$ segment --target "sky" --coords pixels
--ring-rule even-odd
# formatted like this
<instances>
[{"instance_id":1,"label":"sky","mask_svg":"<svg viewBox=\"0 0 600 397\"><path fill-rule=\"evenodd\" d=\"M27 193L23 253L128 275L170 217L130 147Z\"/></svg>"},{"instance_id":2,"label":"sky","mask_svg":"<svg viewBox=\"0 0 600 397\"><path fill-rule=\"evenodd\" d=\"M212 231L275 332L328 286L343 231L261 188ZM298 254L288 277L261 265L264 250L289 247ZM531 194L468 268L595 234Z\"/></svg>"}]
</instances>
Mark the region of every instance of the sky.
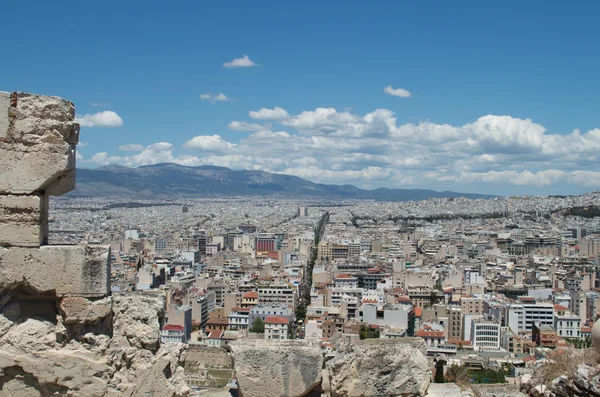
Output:
<instances>
[{"instance_id":1,"label":"sky","mask_svg":"<svg viewBox=\"0 0 600 397\"><path fill-rule=\"evenodd\" d=\"M422 188L507 195L574 194L600 189L600 100L599 2L529 1L430 1L408 2L389 1L216 2L178 1L170 2L10 1L2 6L0 89L61 96L74 102L81 128L77 167L93 168L113 164L136 166L167 162L193 166L206 164L290 174L321 183L350 184L369 189L381 187Z\"/></svg>"}]
</instances>

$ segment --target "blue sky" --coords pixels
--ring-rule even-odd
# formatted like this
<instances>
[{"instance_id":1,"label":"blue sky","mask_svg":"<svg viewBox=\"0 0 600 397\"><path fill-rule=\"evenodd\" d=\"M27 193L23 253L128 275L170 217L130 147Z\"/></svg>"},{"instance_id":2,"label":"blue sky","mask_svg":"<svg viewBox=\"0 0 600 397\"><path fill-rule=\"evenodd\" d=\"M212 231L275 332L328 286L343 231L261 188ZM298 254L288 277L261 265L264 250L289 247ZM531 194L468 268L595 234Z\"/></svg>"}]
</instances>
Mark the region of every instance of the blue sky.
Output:
<instances>
[{"instance_id":1,"label":"blue sky","mask_svg":"<svg viewBox=\"0 0 600 397\"><path fill-rule=\"evenodd\" d=\"M600 146L599 95L600 91L597 16L600 10L598 2L518 1L492 2L263 2L143 2L33 2L4 3L0 31L4 56L0 66L0 89L62 96L74 102L82 124L78 166L93 167L116 163L133 166L169 161L190 165L215 164L237 169L257 169L294 174L321 183L352 183L368 189L383 186L505 194L577 193L600 188ZM223 65L246 55L255 66L231 68Z\"/></svg>"}]
</instances>

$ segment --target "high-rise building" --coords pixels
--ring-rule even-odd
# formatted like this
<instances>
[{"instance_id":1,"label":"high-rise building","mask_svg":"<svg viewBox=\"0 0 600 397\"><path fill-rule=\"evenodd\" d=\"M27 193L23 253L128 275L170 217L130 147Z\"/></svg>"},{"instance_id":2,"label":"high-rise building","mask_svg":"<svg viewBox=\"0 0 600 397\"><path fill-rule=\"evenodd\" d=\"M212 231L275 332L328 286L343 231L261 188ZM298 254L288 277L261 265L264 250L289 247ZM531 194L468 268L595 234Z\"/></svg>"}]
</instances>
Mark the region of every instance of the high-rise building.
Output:
<instances>
[{"instance_id":1,"label":"high-rise building","mask_svg":"<svg viewBox=\"0 0 600 397\"><path fill-rule=\"evenodd\" d=\"M256 237L255 244L255 249L257 252L276 251L277 249L277 241L278 241L277 237L270 235L261 235Z\"/></svg>"},{"instance_id":2,"label":"high-rise building","mask_svg":"<svg viewBox=\"0 0 600 397\"><path fill-rule=\"evenodd\" d=\"M198 249L200 253L201 256L206 256L206 248L208 240L208 238L205 231L201 231L199 235L197 236L198 242Z\"/></svg>"}]
</instances>

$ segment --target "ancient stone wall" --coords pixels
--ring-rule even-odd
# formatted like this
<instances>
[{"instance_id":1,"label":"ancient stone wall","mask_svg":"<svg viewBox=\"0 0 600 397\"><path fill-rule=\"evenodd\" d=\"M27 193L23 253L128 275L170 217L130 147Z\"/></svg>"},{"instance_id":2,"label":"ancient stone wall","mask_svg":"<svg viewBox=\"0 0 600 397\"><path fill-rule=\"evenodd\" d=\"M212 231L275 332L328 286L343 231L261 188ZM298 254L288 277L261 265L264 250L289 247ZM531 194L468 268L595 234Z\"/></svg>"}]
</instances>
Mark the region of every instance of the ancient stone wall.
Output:
<instances>
[{"instance_id":1,"label":"ancient stone wall","mask_svg":"<svg viewBox=\"0 0 600 397\"><path fill-rule=\"evenodd\" d=\"M67 193L75 187L75 152L79 137L79 126L75 121L74 104L61 98L20 93L0 92L0 396L84 395L89 396L140 396L144 395L179 396L187 395L182 366L185 352L184 345L160 346L159 332L164 314L164 296L153 294L110 296L110 247L101 245L48 245L48 220L49 196Z\"/></svg>"},{"instance_id":2,"label":"ancient stone wall","mask_svg":"<svg viewBox=\"0 0 600 397\"><path fill-rule=\"evenodd\" d=\"M226 369L233 368L233 363L231 355L223 348L198 345L196 346L191 346L186 355L186 364L195 368L221 368Z\"/></svg>"}]
</instances>

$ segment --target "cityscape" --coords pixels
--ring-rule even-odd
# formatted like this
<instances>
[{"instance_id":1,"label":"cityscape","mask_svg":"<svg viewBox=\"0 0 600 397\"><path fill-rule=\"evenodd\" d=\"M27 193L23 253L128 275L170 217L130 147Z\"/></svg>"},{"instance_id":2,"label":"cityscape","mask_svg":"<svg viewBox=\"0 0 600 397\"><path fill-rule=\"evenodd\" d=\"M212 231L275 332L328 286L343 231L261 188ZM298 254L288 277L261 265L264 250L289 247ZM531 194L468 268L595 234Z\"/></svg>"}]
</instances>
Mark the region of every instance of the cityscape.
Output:
<instances>
[{"instance_id":1,"label":"cityscape","mask_svg":"<svg viewBox=\"0 0 600 397\"><path fill-rule=\"evenodd\" d=\"M541 0L492 2L305 1L301 2L221 1L134 2L106 0L100 2L7 2L2 5L0 83L0 397L600 397L600 152L598 19L600 3Z\"/></svg>"},{"instance_id":2,"label":"cityscape","mask_svg":"<svg viewBox=\"0 0 600 397\"><path fill-rule=\"evenodd\" d=\"M186 343L193 352L207 346L227 350L230 342L246 339L304 339L318 345L327 361L365 337L390 338L418 337L424 340L431 368L443 356L444 368L456 367L498 371L510 368L502 378L514 385L530 384L535 365L548 352L561 347L591 345L591 328L600 314L600 300L597 259L600 252L599 192L573 196L498 197L488 199L436 198L420 201L392 202L379 201L243 197L139 201L110 198L59 197L51 201L50 243L110 244L112 292L155 291L167 296L167 317L161 331L161 343ZM233 368L212 368L210 363L193 362L185 374L189 387L201 389L230 384Z\"/></svg>"}]
</instances>

